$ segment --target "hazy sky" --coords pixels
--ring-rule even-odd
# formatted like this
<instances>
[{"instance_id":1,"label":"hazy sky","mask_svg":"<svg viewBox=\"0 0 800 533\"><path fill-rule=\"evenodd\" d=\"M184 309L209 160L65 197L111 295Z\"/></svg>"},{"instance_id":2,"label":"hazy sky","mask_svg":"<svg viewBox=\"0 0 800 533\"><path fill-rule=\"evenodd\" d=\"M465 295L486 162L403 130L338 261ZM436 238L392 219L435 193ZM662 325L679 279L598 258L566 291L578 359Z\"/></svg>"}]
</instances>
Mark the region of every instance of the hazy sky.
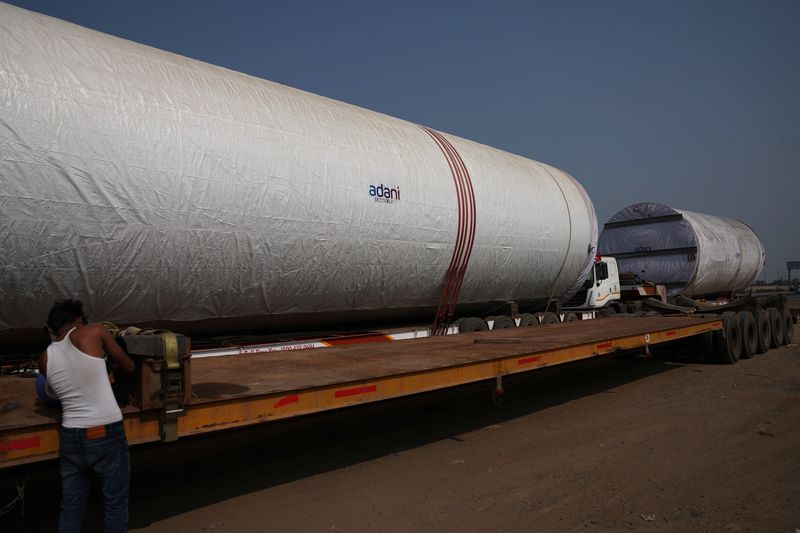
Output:
<instances>
[{"instance_id":1,"label":"hazy sky","mask_svg":"<svg viewBox=\"0 0 800 533\"><path fill-rule=\"evenodd\" d=\"M638 201L656 201L680 208L737 218L753 226L766 246L768 279L785 270L786 260L800 260L800 1L669 1L665 0L509 2L432 1L421 2L277 1L30 1L13 0L13 4L142 43L389 114L554 165L573 174L585 186L595 204L601 225L620 208Z\"/></svg>"}]
</instances>

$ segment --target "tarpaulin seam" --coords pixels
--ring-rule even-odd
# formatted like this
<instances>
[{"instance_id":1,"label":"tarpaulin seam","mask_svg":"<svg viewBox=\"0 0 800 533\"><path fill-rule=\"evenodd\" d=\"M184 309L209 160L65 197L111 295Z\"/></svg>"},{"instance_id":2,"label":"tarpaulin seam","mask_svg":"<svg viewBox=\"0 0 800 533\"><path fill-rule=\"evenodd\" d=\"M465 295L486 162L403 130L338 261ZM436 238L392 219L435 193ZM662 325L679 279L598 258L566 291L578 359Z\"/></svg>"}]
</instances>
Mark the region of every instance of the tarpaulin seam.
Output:
<instances>
[{"instance_id":1,"label":"tarpaulin seam","mask_svg":"<svg viewBox=\"0 0 800 533\"><path fill-rule=\"evenodd\" d=\"M569 232L568 237L568 241L564 258L557 274L553 281L553 283L549 292L547 304L545 309L548 310L552 301L555 291L556 286L560 278L570 253L572 241L572 215L566 195L555 177L544 165L540 165L543 170L551 177L558 188L564 200L565 206L567 211Z\"/></svg>"}]
</instances>

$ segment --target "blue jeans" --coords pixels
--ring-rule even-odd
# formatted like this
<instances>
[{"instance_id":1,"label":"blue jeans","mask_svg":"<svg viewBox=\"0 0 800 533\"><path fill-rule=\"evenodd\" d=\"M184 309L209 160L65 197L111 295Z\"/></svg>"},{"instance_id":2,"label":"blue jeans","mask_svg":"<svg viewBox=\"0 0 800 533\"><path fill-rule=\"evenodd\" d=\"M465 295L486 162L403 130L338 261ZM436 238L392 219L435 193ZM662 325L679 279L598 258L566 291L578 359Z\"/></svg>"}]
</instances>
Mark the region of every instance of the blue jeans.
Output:
<instances>
[{"instance_id":1,"label":"blue jeans","mask_svg":"<svg viewBox=\"0 0 800 533\"><path fill-rule=\"evenodd\" d=\"M129 463L128 445L122 421L102 426L106 431L92 431L85 429L61 428L60 445L62 489L62 495L58 531L62 533L80 533L85 513L90 483L90 474L99 477L104 504L104 531L107 533L126 532L128 519Z\"/></svg>"}]
</instances>

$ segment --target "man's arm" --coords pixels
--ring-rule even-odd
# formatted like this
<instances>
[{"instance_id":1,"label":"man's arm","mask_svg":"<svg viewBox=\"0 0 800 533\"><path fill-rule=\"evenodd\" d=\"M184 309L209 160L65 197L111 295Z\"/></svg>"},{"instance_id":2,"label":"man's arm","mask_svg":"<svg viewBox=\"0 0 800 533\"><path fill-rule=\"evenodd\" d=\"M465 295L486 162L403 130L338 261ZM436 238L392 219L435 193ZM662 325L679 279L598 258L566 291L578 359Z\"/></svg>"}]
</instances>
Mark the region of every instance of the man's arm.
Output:
<instances>
[{"instance_id":1,"label":"man's arm","mask_svg":"<svg viewBox=\"0 0 800 533\"><path fill-rule=\"evenodd\" d=\"M46 374L47 358L47 352L45 349L40 355L38 361L38 368L40 373L42 374Z\"/></svg>"},{"instance_id":2,"label":"man's arm","mask_svg":"<svg viewBox=\"0 0 800 533\"><path fill-rule=\"evenodd\" d=\"M104 327L100 329L101 333L103 348L109 359L117 363L124 373L132 373L135 369L135 363L125 352L119 345L109 331Z\"/></svg>"}]
</instances>

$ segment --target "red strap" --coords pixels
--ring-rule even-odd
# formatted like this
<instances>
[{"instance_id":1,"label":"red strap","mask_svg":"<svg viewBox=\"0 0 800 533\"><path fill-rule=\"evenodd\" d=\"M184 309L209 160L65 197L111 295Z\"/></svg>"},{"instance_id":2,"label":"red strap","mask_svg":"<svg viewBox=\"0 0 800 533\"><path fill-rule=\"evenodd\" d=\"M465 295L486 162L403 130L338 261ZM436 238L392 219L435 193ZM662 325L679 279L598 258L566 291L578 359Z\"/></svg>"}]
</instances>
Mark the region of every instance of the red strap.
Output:
<instances>
[{"instance_id":1,"label":"red strap","mask_svg":"<svg viewBox=\"0 0 800 533\"><path fill-rule=\"evenodd\" d=\"M432 330L432 335L440 335L445 334L453 317L458 299L474 244L476 225L476 203L471 178L464 162L452 144L440 133L428 128L420 126L424 131L430 135L442 152L450 168L456 190L458 211L458 224L456 242L448 269L445 275L442 292Z\"/></svg>"}]
</instances>

